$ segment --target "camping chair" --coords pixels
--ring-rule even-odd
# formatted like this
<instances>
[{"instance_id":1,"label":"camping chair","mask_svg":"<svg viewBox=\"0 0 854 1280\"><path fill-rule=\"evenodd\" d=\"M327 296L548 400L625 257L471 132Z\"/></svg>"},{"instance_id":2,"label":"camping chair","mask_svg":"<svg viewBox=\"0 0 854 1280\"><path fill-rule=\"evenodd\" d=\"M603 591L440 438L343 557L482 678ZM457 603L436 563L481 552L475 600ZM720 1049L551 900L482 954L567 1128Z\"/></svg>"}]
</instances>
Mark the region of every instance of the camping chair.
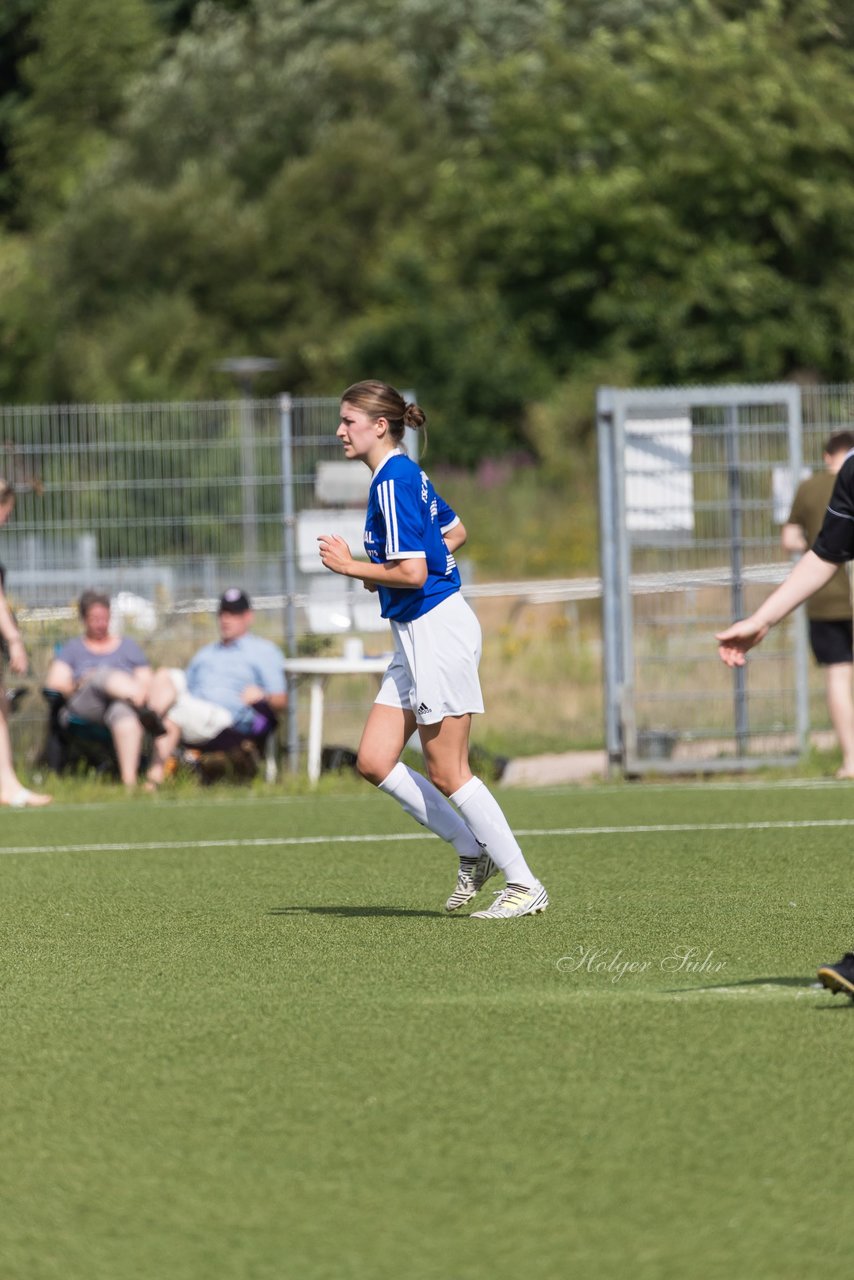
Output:
<instances>
[{"instance_id":1,"label":"camping chair","mask_svg":"<svg viewBox=\"0 0 854 1280\"><path fill-rule=\"evenodd\" d=\"M119 770L111 733L108 727L96 724L76 715L67 708L67 697L56 689L43 688L42 693L48 708L48 721L45 741L39 756L39 763L59 774L83 765L100 773L118 776Z\"/></svg>"},{"instance_id":2,"label":"camping chair","mask_svg":"<svg viewBox=\"0 0 854 1280\"><path fill-rule=\"evenodd\" d=\"M223 730L207 743L179 744L178 763L186 765L199 776L200 780L205 786L225 778L245 782L252 781L265 758L269 779L270 767L275 770L275 747L278 716L266 700L262 699L253 705L253 723L249 729L242 731L230 726Z\"/></svg>"}]
</instances>

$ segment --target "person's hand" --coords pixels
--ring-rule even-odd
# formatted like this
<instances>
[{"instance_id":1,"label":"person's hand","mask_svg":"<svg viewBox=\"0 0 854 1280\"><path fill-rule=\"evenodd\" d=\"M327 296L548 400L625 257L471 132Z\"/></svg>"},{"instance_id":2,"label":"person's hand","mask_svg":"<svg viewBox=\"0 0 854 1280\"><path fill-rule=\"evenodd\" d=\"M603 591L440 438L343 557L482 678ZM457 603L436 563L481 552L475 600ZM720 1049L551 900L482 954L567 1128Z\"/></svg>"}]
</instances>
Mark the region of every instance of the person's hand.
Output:
<instances>
[{"instance_id":1,"label":"person's hand","mask_svg":"<svg viewBox=\"0 0 854 1280\"><path fill-rule=\"evenodd\" d=\"M249 685L242 692L242 701L247 705L252 705L265 697L265 692L260 686L254 685Z\"/></svg>"},{"instance_id":2,"label":"person's hand","mask_svg":"<svg viewBox=\"0 0 854 1280\"><path fill-rule=\"evenodd\" d=\"M378 584L374 582L363 581L362 586L363 584L364 589L370 592L375 593L378 588Z\"/></svg>"},{"instance_id":3,"label":"person's hand","mask_svg":"<svg viewBox=\"0 0 854 1280\"><path fill-rule=\"evenodd\" d=\"M350 568L354 562L349 546L340 535L331 534L318 537L319 551L321 560L325 567L338 574L348 575Z\"/></svg>"},{"instance_id":4,"label":"person's hand","mask_svg":"<svg viewBox=\"0 0 854 1280\"><path fill-rule=\"evenodd\" d=\"M715 637L718 642L718 650L721 660L730 667L744 666L746 660L745 656L748 650L757 645L764 639L770 629L767 624L758 623L751 617L735 623Z\"/></svg>"},{"instance_id":5,"label":"person's hand","mask_svg":"<svg viewBox=\"0 0 854 1280\"><path fill-rule=\"evenodd\" d=\"M8 643L9 653L9 665L11 670L16 674L21 675L26 675L28 668L28 658L21 637L17 637Z\"/></svg>"}]
</instances>

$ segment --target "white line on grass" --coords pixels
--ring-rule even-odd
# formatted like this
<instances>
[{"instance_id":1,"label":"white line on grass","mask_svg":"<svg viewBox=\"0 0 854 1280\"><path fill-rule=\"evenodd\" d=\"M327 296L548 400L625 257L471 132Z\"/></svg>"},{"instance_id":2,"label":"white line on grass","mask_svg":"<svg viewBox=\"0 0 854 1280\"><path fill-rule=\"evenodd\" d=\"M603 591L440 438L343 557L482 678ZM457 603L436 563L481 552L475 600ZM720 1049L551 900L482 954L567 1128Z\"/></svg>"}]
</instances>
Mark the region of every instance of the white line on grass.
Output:
<instances>
[{"instance_id":1,"label":"white line on grass","mask_svg":"<svg viewBox=\"0 0 854 1280\"><path fill-rule=\"evenodd\" d=\"M707 779L692 781L683 778L673 781L661 781L646 778L642 785L643 792L683 794L687 792L702 792L706 794L733 791L824 790L839 792L845 784L840 779L828 778L795 779L791 778L766 780L751 778L741 778L733 780ZM580 794L596 796L622 794L627 794L627 784L618 782L599 782L561 783L545 787L509 789L511 793L541 796L576 796Z\"/></svg>"},{"instance_id":2,"label":"white line on grass","mask_svg":"<svg viewBox=\"0 0 854 1280\"><path fill-rule=\"evenodd\" d=\"M276 836L247 839L237 838L216 840L121 842L57 845L23 845L0 848L0 855L91 852L139 852L181 849L290 847L323 844L378 843L434 839L432 832L421 832L299 836L295 837ZM720 831L748 831L854 827L854 818L716 823L697 823L519 829L515 833L524 838L640 834L698 833Z\"/></svg>"},{"instance_id":3,"label":"white line on grass","mask_svg":"<svg viewBox=\"0 0 854 1280\"><path fill-rule=\"evenodd\" d=\"M352 793L312 793L269 795L252 792L242 795L223 793L216 796L175 796L147 797L142 802L154 812L233 806L258 808L265 806L315 805L339 802L349 805L373 801L376 789L366 787ZM831 778L764 780L748 778L725 781L712 778L695 782L683 779L674 782L644 780L643 792L683 794L694 791L709 793L733 791L822 790L839 792L846 784ZM627 784L602 782L592 784L565 783L546 787L505 789L509 795L577 797L580 792L586 796L607 796L627 793ZM124 802L124 797L103 801L55 800L49 812L76 812L113 811Z\"/></svg>"}]
</instances>

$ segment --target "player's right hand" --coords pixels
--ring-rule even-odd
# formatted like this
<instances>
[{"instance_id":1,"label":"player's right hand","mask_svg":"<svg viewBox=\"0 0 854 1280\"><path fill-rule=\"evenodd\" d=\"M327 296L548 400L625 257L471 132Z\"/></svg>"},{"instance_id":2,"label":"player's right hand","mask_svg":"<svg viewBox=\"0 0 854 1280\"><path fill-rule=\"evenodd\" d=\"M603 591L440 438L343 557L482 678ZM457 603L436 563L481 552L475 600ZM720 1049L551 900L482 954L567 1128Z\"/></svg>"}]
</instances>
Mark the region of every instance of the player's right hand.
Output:
<instances>
[{"instance_id":1,"label":"player's right hand","mask_svg":"<svg viewBox=\"0 0 854 1280\"><path fill-rule=\"evenodd\" d=\"M747 651L761 642L767 634L770 628L767 624L757 624L752 617L737 622L715 637L718 642L718 650L721 660L730 667L742 666L745 664Z\"/></svg>"}]
</instances>

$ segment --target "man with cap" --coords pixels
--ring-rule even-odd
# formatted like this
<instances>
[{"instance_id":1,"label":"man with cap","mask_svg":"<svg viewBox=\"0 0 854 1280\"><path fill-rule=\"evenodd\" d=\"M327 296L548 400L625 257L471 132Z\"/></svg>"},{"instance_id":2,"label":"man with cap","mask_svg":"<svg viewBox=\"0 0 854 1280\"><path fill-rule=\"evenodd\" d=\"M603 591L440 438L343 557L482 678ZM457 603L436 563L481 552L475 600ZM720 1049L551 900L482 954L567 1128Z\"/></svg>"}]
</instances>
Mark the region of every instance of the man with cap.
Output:
<instances>
[{"instance_id":1,"label":"man with cap","mask_svg":"<svg viewBox=\"0 0 854 1280\"><path fill-rule=\"evenodd\" d=\"M155 740L153 756L146 781L154 788L162 781L166 763L180 742L210 751L262 737L287 702L282 654L274 643L250 633L254 616L249 598L241 588L231 587L220 598L218 609L219 640L206 645L195 654L186 670L160 667L153 676L147 704L162 719L165 732Z\"/></svg>"}]
</instances>

